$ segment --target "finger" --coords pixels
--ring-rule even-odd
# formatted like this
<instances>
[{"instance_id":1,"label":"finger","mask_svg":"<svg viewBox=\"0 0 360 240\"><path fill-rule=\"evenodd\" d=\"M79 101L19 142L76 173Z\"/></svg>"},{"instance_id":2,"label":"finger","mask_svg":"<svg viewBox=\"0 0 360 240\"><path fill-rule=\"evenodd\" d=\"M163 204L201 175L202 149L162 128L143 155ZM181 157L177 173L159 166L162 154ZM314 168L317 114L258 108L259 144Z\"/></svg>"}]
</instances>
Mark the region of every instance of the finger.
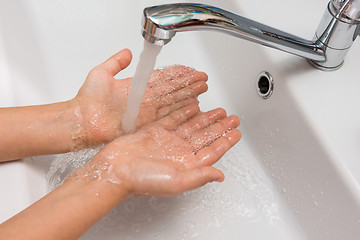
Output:
<instances>
[{"instance_id":1,"label":"finger","mask_svg":"<svg viewBox=\"0 0 360 240\"><path fill-rule=\"evenodd\" d=\"M215 181L220 182L224 181L224 174L219 170L213 167L209 166L205 166L205 167L196 168L192 168L184 171L184 172L179 173L179 183L176 185L180 187L174 189L175 193L173 194L176 194L198 188L210 182L211 182Z\"/></svg>"},{"instance_id":2,"label":"finger","mask_svg":"<svg viewBox=\"0 0 360 240\"><path fill-rule=\"evenodd\" d=\"M164 117L172 112L181 108L188 105L195 104L199 104L199 101L195 98L190 98L183 100L174 104L170 104L172 105L165 106L159 109L157 113L157 119L159 119Z\"/></svg>"},{"instance_id":3,"label":"finger","mask_svg":"<svg viewBox=\"0 0 360 240\"><path fill-rule=\"evenodd\" d=\"M198 104L192 104L187 106L186 106L179 109L171 113L165 117L159 120L158 123L159 123L164 126L165 129L169 130L173 130L200 112L200 110Z\"/></svg>"},{"instance_id":4,"label":"finger","mask_svg":"<svg viewBox=\"0 0 360 240\"><path fill-rule=\"evenodd\" d=\"M96 67L97 68L103 70L104 70L113 76L114 76L122 70L126 68L130 63L132 59L132 54L130 50L128 49L124 49L122 50L111 57L101 64Z\"/></svg>"},{"instance_id":5,"label":"finger","mask_svg":"<svg viewBox=\"0 0 360 240\"><path fill-rule=\"evenodd\" d=\"M202 72L195 72L192 74L173 78L163 81L156 81L152 83L150 81L148 84L148 88L153 90L151 91L155 93L155 97L159 97L175 92L196 82L201 81L206 82L208 78L206 74Z\"/></svg>"},{"instance_id":6,"label":"finger","mask_svg":"<svg viewBox=\"0 0 360 240\"><path fill-rule=\"evenodd\" d=\"M232 115L225 118L199 131L194 133L188 140L193 148L195 152L196 152L205 147L209 145L228 131L239 126L240 122L239 118L236 116Z\"/></svg>"},{"instance_id":7,"label":"finger","mask_svg":"<svg viewBox=\"0 0 360 240\"><path fill-rule=\"evenodd\" d=\"M171 93L160 98L159 103L162 105L158 107L169 105L180 101L188 98L192 98L197 97L208 90L208 87L206 83L202 81L200 81L192 84L178 91Z\"/></svg>"},{"instance_id":8,"label":"finger","mask_svg":"<svg viewBox=\"0 0 360 240\"><path fill-rule=\"evenodd\" d=\"M195 73L197 71L196 70L190 67L188 67L180 65L173 65L175 66L171 66L160 69L157 69L153 71L151 77L149 81L149 86L154 86L164 81L167 81L175 78L179 78L185 76L189 76Z\"/></svg>"},{"instance_id":9,"label":"finger","mask_svg":"<svg viewBox=\"0 0 360 240\"><path fill-rule=\"evenodd\" d=\"M187 139L193 136L194 132L196 132L226 117L227 114L225 110L221 108L217 108L217 109L212 110L198 115L189 121L189 122L185 123L176 130L183 138Z\"/></svg>"},{"instance_id":10,"label":"finger","mask_svg":"<svg viewBox=\"0 0 360 240\"><path fill-rule=\"evenodd\" d=\"M198 161L193 163L193 167L209 166L214 164L232 147L241 139L241 132L237 129L232 129L223 136L219 138L211 144L210 145L205 147L196 153L196 159L198 159Z\"/></svg>"}]
</instances>

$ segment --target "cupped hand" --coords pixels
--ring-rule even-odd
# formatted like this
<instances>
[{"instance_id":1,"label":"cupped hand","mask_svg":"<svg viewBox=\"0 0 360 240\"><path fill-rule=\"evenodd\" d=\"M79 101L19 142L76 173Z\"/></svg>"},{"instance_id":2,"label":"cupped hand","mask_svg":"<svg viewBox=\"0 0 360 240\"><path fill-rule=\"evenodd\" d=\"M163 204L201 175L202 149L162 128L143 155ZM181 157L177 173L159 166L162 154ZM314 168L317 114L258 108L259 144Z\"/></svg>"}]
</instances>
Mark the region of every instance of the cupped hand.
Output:
<instances>
[{"instance_id":1,"label":"cupped hand","mask_svg":"<svg viewBox=\"0 0 360 240\"><path fill-rule=\"evenodd\" d=\"M83 85L74 99L76 115L81 119L77 139L81 139L77 142L78 148L94 146L109 142L124 133L121 126L122 118L125 112L127 99L131 84L131 78L118 80L113 77L125 68L130 64L132 57L130 50L124 49L90 71ZM182 107L193 103L197 103L196 97L207 90L206 82L207 78L206 74L184 66L175 66L154 71L149 81L136 123L138 128L150 122L157 120Z\"/></svg>"},{"instance_id":2,"label":"cupped hand","mask_svg":"<svg viewBox=\"0 0 360 240\"><path fill-rule=\"evenodd\" d=\"M197 104L191 104L175 111L167 116L153 123L147 125L134 133L117 138L100 151L89 164L97 169L103 169L102 179L108 180L120 184L128 192L130 196L137 195L168 196L178 194L182 192L197 188L209 182L216 181L220 182L224 180L224 176L222 172L212 166L235 144L241 139L241 132L236 128L240 123L237 116L227 116L226 111L220 108L204 113L200 113Z\"/></svg>"}]
</instances>

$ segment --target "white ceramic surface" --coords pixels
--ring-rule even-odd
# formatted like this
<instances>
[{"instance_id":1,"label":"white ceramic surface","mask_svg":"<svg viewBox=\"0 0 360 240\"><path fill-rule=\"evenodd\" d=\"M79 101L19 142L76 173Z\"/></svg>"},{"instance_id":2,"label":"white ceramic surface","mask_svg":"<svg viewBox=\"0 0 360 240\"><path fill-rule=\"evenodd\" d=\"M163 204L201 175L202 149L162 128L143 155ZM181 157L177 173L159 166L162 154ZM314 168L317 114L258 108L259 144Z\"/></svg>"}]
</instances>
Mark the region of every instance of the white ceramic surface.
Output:
<instances>
[{"instance_id":1,"label":"white ceramic surface","mask_svg":"<svg viewBox=\"0 0 360 240\"><path fill-rule=\"evenodd\" d=\"M164 47L158 58L157 66L184 64L206 72L209 76L209 91L200 98L202 110L207 110L220 106L240 116L243 140L217 164L226 173L226 181L222 184L211 184L202 189L169 199L141 198L125 202L86 234L82 239L287 239L330 239L355 240L360 235L360 104L356 97L360 84L357 66L360 48L357 40L350 52L343 67L336 72L322 72L313 68L303 59L283 53L215 32L190 32L177 34L171 42ZM0 106L13 106L37 104L66 100L74 96L91 68L126 46L133 51L134 59L130 68L119 74L119 78L132 76L142 47L140 32L141 13L144 7L169 2L164 0L110 0L106 1L94 0L54 1L38 0L0 0ZM211 0L206 3L221 7L300 36L311 39L328 1L261 0L253 1L226 0L222 2ZM43 156L0 165L0 223L23 209L45 194L45 177L54 156ZM255 81L259 73L266 70L272 74L275 83L274 94L267 100L260 99L256 92Z\"/></svg>"}]
</instances>

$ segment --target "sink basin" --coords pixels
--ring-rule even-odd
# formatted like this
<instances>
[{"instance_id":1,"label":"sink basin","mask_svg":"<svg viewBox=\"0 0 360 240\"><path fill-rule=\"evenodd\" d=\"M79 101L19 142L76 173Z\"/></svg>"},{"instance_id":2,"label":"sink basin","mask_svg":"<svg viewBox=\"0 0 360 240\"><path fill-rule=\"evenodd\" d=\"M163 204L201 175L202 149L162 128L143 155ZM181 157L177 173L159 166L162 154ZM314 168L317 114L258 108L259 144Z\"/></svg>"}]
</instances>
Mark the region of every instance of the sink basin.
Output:
<instances>
[{"instance_id":1,"label":"sink basin","mask_svg":"<svg viewBox=\"0 0 360 240\"><path fill-rule=\"evenodd\" d=\"M216 164L225 173L226 179L222 184L210 184L200 189L170 198L141 197L124 202L86 233L81 239L237 239L330 239L353 240L360 236L360 110L356 97L360 85L356 66L360 45L355 42L340 70L332 72L323 72L313 68L304 59L215 32L190 32L177 34L163 49L158 58L157 67L175 64L184 64L206 72L209 76L209 91L199 98L203 112L220 106L240 117L243 139ZM15 0L0 4L0 106L11 106L41 104L70 99L76 94L90 69L120 49L127 47L133 51L134 59L130 67L118 75L119 78L133 76L142 47L143 40L140 34L141 13L144 7L169 2L156 0L108 1L90 1L80 0L71 2L38 0L25 1ZM299 1L274 0L243 1L233 0L221 1L209 0L205 3L236 12L244 16L311 40L328 1ZM4 221L45 195L48 187L47 176L52 161L65 156L40 156L9 163L0 163L0 222ZM273 94L266 100L260 97L256 90L257 78L264 70L273 76L274 88ZM297 20L293 17L296 8Z\"/></svg>"}]
</instances>

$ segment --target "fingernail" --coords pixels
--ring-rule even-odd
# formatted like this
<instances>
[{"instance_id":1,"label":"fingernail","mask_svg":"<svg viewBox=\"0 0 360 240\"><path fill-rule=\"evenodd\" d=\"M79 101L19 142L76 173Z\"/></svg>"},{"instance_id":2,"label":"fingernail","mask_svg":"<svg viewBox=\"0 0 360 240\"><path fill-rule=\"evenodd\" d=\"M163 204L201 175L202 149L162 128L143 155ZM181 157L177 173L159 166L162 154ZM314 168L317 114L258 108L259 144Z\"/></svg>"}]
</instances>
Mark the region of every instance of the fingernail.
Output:
<instances>
[{"instance_id":1,"label":"fingernail","mask_svg":"<svg viewBox=\"0 0 360 240\"><path fill-rule=\"evenodd\" d=\"M223 181L223 180L219 178L217 178L212 181L215 182L213 181L220 183Z\"/></svg>"}]
</instances>

